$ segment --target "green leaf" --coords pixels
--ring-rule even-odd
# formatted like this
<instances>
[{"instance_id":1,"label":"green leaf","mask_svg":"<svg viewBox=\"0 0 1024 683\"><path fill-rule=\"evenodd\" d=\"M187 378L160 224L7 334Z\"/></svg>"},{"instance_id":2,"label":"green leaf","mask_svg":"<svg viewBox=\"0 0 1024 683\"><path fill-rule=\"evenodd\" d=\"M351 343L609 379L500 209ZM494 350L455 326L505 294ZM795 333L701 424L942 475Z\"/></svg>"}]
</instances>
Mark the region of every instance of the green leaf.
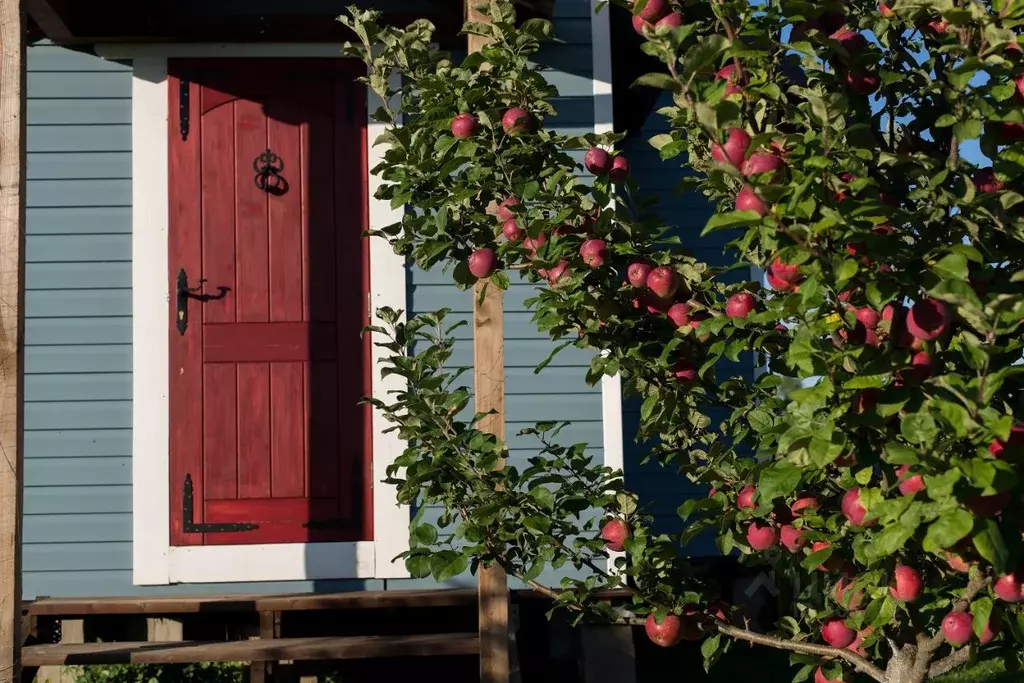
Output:
<instances>
[{"instance_id":1,"label":"green leaf","mask_svg":"<svg viewBox=\"0 0 1024 683\"><path fill-rule=\"evenodd\" d=\"M530 490L529 494L540 506L545 508L548 510L553 510L555 505L555 495L551 490L543 486L537 486Z\"/></svg>"},{"instance_id":2,"label":"green leaf","mask_svg":"<svg viewBox=\"0 0 1024 683\"><path fill-rule=\"evenodd\" d=\"M729 211L715 214L707 221L701 235L703 236L719 230L734 228L741 226L747 226L761 222L761 218L755 211Z\"/></svg>"},{"instance_id":3,"label":"green leaf","mask_svg":"<svg viewBox=\"0 0 1024 683\"><path fill-rule=\"evenodd\" d=\"M771 501L777 498L785 496L796 490L800 483L802 472L801 468L785 460L781 460L776 462L770 467L761 472L758 481L758 487L759 501Z\"/></svg>"},{"instance_id":4,"label":"green leaf","mask_svg":"<svg viewBox=\"0 0 1024 683\"><path fill-rule=\"evenodd\" d=\"M982 121L975 119L957 122L953 127L954 134L959 141L964 141L978 138L982 132Z\"/></svg>"},{"instance_id":5,"label":"green leaf","mask_svg":"<svg viewBox=\"0 0 1024 683\"><path fill-rule=\"evenodd\" d=\"M930 443L934 441L939 432L938 427L931 415L925 412L918 412L906 416L901 422L900 427L901 433L905 439L912 443Z\"/></svg>"},{"instance_id":6,"label":"green leaf","mask_svg":"<svg viewBox=\"0 0 1024 683\"><path fill-rule=\"evenodd\" d=\"M893 524L885 528L871 537L865 548L865 556L872 562L889 556L900 550L913 535L916 529L906 527L900 524Z\"/></svg>"},{"instance_id":7,"label":"green leaf","mask_svg":"<svg viewBox=\"0 0 1024 683\"><path fill-rule=\"evenodd\" d=\"M928 528L922 546L926 551L930 552L951 547L971 533L974 523L974 517L968 512L959 508L946 511L934 522Z\"/></svg>"},{"instance_id":8,"label":"green leaf","mask_svg":"<svg viewBox=\"0 0 1024 683\"><path fill-rule=\"evenodd\" d=\"M973 616L973 629L976 635L980 637L988 624L992 615L993 609L993 600L987 596L982 596L971 602L970 608L970 612Z\"/></svg>"},{"instance_id":9,"label":"green leaf","mask_svg":"<svg viewBox=\"0 0 1024 683\"><path fill-rule=\"evenodd\" d=\"M681 91L681 85L676 81L667 73L647 73L637 78L633 83L631 87L642 86L652 87L675 92Z\"/></svg>"},{"instance_id":10,"label":"green leaf","mask_svg":"<svg viewBox=\"0 0 1024 683\"><path fill-rule=\"evenodd\" d=\"M1000 531L998 524L992 519L985 519L975 521L975 530L972 537L973 542L980 555L991 563L997 574L1005 573L1009 568L1010 555Z\"/></svg>"},{"instance_id":11,"label":"green leaf","mask_svg":"<svg viewBox=\"0 0 1024 683\"><path fill-rule=\"evenodd\" d=\"M442 582L466 572L468 568L468 560L465 555L459 552L448 550L444 550L436 553L431 557L430 566L434 580Z\"/></svg>"},{"instance_id":12,"label":"green leaf","mask_svg":"<svg viewBox=\"0 0 1024 683\"><path fill-rule=\"evenodd\" d=\"M936 274L945 279L956 279L966 281L969 275L968 266L968 262L966 256L960 253L951 253L944 257L935 264L932 269Z\"/></svg>"},{"instance_id":13,"label":"green leaf","mask_svg":"<svg viewBox=\"0 0 1024 683\"><path fill-rule=\"evenodd\" d=\"M431 555L413 555L405 558L405 565L412 578L425 578L431 575Z\"/></svg>"},{"instance_id":14,"label":"green leaf","mask_svg":"<svg viewBox=\"0 0 1024 683\"><path fill-rule=\"evenodd\" d=\"M717 633L703 641L701 646L701 650L703 657L705 671L708 673L720 654L721 637L721 633Z\"/></svg>"},{"instance_id":15,"label":"green leaf","mask_svg":"<svg viewBox=\"0 0 1024 683\"><path fill-rule=\"evenodd\" d=\"M414 528L413 535L416 541L422 545L431 545L437 542L438 536L437 530L432 524L420 524Z\"/></svg>"}]
</instances>

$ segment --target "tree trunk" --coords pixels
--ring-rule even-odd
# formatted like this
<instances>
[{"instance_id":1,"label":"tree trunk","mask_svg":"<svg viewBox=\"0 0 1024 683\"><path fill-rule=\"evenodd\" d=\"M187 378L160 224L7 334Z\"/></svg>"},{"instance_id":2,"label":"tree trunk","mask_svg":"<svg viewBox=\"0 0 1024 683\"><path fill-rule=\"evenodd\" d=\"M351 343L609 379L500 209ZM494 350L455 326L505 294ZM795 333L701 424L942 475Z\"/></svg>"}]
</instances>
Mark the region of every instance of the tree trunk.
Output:
<instances>
[{"instance_id":1,"label":"tree trunk","mask_svg":"<svg viewBox=\"0 0 1024 683\"><path fill-rule=\"evenodd\" d=\"M901 648L891 641L889 641L894 654L885 668L886 683L924 683L927 679L929 661L918 662L918 649L916 645L910 644L905 645Z\"/></svg>"}]
</instances>

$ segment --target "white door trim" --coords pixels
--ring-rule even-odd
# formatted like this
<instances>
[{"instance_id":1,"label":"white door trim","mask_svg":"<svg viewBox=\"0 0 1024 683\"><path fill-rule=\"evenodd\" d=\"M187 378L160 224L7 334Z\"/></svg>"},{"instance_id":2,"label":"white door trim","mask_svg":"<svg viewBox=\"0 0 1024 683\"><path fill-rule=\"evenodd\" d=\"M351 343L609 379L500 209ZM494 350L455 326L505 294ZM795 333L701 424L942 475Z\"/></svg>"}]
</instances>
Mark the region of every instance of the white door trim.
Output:
<instances>
[{"instance_id":1,"label":"white door trim","mask_svg":"<svg viewBox=\"0 0 1024 683\"><path fill-rule=\"evenodd\" d=\"M109 59L130 59L133 63L132 113L133 243L132 249L133 345L133 581L136 586L187 583L311 580L350 578L407 578L404 563L391 561L408 547L409 508L397 505L394 488L383 483L387 470L406 445L392 433L384 434L387 425L377 410L373 415L373 542L172 547L170 543L169 425L168 234L168 104L167 59L175 57L342 57L337 45L303 44L151 44L97 46L97 54ZM406 273L404 260L379 238L370 240L370 284L373 310L382 306L406 310ZM373 199L380 181L368 172L382 160L383 148L372 145L384 126L368 118L380 103L368 88L367 109L368 186L370 227L378 229L401 220L403 208L392 209L388 202ZM372 396L387 401L389 392L403 389L399 376L380 377L382 350L373 346Z\"/></svg>"}]
</instances>

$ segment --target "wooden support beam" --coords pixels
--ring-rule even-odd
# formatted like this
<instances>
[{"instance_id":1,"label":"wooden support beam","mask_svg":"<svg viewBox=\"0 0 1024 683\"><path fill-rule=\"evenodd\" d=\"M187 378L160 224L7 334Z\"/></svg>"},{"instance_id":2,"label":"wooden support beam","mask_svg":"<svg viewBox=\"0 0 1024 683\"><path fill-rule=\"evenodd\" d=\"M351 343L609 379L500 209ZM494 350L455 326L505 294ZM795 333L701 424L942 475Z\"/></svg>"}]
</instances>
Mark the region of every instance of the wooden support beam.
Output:
<instances>
[{"instance_id":1,"label":"wooden support beam","mask_svg":"<svg viewBox=\"0 0 1024 683\"><path fill-rule=\"evenodd\" d=\"M486 282L478 282L474 289L474 372L475 406L477 412L495 411L480 422L481 429L505 439L504 382L503 349L503 292L495 286L488 286ZM495 566L481 567L478 572L479 623L481 683L509 683L511 671L510 660L509 600L507 576L501 567ZM489 17L477 7L486 8L490 0L466 0L465 13L467 21L488 22ZM487 42L483 36L469 35L467 45L469 53L478 52ZM495 467L504 468L504 462L499 462Z\"/></svg>"},{"instance_id":2,"label":"wooden support beam","mask_svg":"<svg viewBox=\"0 0 1024 683\"><path fill-rule=\"evenodd\" d=\"M68 3L63 0L25 0L27 12L47 37L57 43L66 43L72 40L74 36L67 23L67 17L69 10Z\"/></svg>"},{"instance_id":3,"label":"wooden support beam","mask_svg":"<svg viewBox=\"0 0 1024 683\"><path fill-rule=\"evenodd\" d=\"M19 681L21 676L22 619L21 538L23 389L23 339L25 179L25 54L26 16L23 0L0 0L0 605L0 681Z\"/></svg>"}]
</instances>

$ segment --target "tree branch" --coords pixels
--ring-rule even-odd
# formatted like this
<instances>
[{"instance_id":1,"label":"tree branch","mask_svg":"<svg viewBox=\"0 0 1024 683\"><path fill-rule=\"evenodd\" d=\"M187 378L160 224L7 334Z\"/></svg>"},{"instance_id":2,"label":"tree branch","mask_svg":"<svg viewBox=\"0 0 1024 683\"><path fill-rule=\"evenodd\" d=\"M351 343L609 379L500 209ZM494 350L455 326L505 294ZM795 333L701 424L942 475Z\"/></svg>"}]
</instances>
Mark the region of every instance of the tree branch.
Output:
<instances>
[{"instance_id":1,"label":"tree branch","mask_svg":"<svg viewBox=\"0 0 1024 683\"><path fill-rule=\"evenodd\" d=\"M928 671L928 679L935 678L956 668L966 663L970 657L971 647L963 647L942 659L932 664Z\"/></svg>"},{"instance_id":2,"label":"tree branch","mask_svg":"<svg viewBox=\"0 0 1024 683\"><path fill-rule=\"evenodd\" d=\"M743 640L751 643L788 651L816 655L833 659L842 659L849 663L858 671L881 683L886 683L885 672L872 664L862 657L851 651L843 649L838 649L825 645L792 641L757 633L736 627L718 623L717 628L723 634L738 640Z\"/></svg>"}]
</instances>

